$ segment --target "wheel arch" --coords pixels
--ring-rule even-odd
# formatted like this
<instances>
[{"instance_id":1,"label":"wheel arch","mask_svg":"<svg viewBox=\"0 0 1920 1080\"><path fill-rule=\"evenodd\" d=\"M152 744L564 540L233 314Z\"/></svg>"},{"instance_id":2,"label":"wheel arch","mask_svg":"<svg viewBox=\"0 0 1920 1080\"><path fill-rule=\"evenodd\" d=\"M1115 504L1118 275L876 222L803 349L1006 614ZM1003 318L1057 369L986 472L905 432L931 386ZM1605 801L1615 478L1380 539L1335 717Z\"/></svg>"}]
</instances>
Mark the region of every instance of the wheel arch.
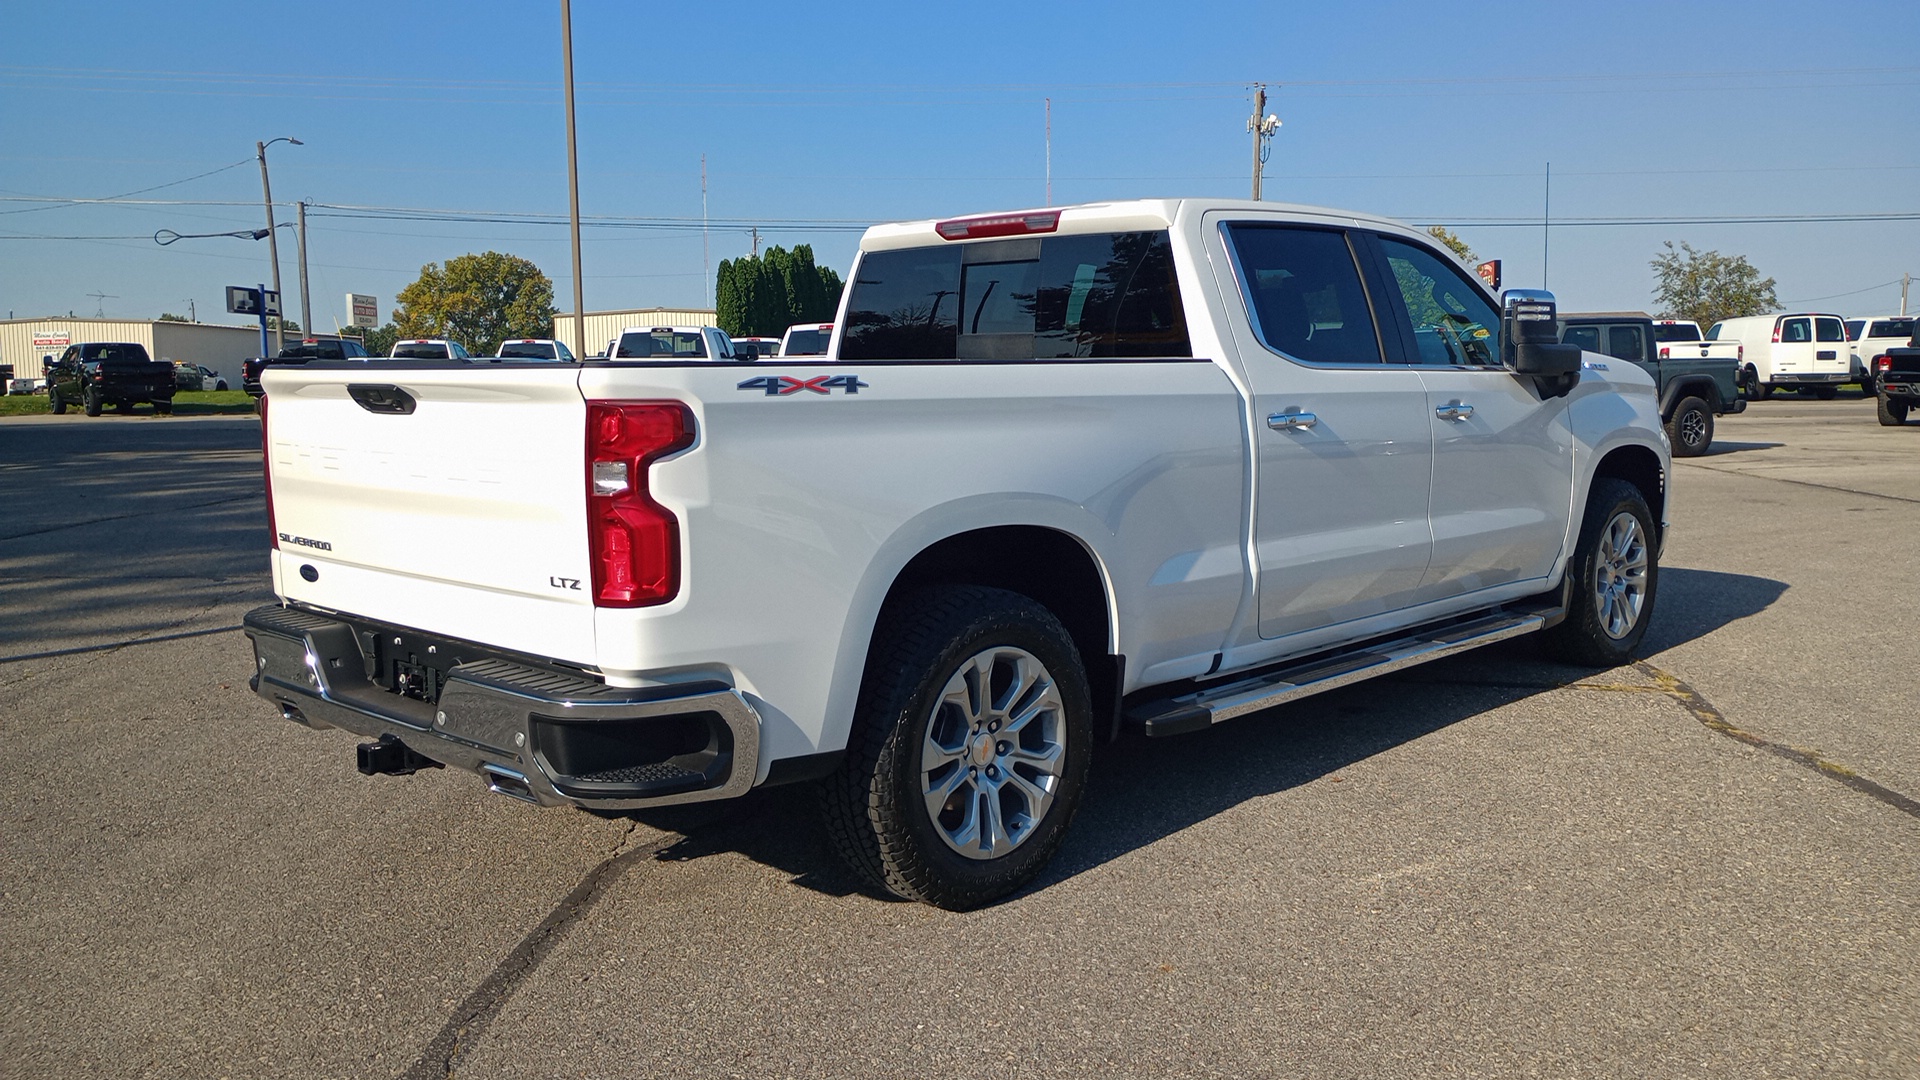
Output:
<instances>
[{"instance_id":1,"label":"wheel arch","mask_svg":"<svg viewBox=\"0 0 1920 1080\"><path fill-rule=\"evenodd\" d=\"M962 584L1004 589L1034 599L1058 618L1080 651L1094 703L1096 731L1116 717L1124 660L1113 652L1113 602L1108 576L1094 552L1076 536L1056 527L1028 524L1010 524L977 528L951 535L926 546L904 565L891 582L881 604L882 610L923 587L940 584Z\"/></svg>"},{"instance_id":2,"label":"wheel arch","mask_svg":"<svg viewBox=\"0 0 1920 1080\"><path fill-rule=\"evenodd\" d=\"M1661 414L1663 420L1670 420L1680 401L1689 396L1696 396L1704 400L1711 411L1718 412L1723 403L1717 386L1709 375L1699 374L1680 377L1669 383L1663 395Z\"/></svg>"},{"instance_id":3,"label":"wheel arch","mask_svg":"<svg viewBox=\"0 0 1920 1080\"><path fill-rule=\"evenodd\" d=\"M1667 473L1660 455L1649 447L1638 444L1627 444L1610 449L1598 461L1588 483L1589 493L1594 482L1602 478L1613 478L1623 480L1640 490L1663 534L1667 525L1666 516ZM1582 507L1586 501L1583 493Z\"/></svg>"}]
</instances>

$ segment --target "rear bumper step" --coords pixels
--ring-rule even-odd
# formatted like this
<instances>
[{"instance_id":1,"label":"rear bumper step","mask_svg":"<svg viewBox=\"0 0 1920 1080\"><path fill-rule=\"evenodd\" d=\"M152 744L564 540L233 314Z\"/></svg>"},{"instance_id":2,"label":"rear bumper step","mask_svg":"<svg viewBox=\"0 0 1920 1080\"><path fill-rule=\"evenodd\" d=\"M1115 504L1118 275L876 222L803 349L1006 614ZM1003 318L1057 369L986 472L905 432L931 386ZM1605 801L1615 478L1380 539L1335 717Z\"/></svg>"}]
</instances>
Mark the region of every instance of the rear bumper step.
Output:
<instances>
[{"instance_id":1,"label":"rear bumper step","mask_svg":"<svg viewBox=\"0 0 1920 1080\"><path fill-rule=\"evenodd\" d=\"M248 612L243 625L255 649L254 691L278 707L284 717L314 728L339 728L376 739L360 751L362 772L399 774L438 763L479 774L499 793L538 804L628 809L737 797L750 789L759 770L761 717L734 687L715 681L637 688L609 687L592 679L532 667L501 656L463 662L446 671L435 703L406 697L373 683L354 625L311 612L271 605Z\"/></svg>"},{"instance_id":2,"label":"rear bumper step","mask_svg":"<svg viewBox=\"0 0 1920 1080\"><path fill-rule=\"evenodd\" d=\"M1130 704L1125 713L1128 723L1148 736L1168 736L1199 730L1217 723L1552 626L1564 618L1564 607L1546 607L1496 612L1470 621L1441 624L1391 639L1369 642L1347 651L1256 673L1230 682L1196 689L1175 696Z\"/></svg>"}]
</instances>

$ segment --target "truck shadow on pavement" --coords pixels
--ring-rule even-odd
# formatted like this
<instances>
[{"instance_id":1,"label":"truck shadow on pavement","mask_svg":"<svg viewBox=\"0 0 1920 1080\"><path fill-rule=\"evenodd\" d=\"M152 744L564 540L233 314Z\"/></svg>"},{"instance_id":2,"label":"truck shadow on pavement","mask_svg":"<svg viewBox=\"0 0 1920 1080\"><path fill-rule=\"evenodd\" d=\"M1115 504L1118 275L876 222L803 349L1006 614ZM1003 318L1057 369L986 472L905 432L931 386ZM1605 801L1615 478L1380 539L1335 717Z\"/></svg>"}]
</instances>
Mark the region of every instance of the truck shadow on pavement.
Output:
<instances>
[{"instance_id":1,"label":"truck shadow on pavement","mask_svg":"<svg viewBox=\"0 0 1920 1080\"><path fill-rule=\"evenodd\" d=\"M1543 660L1535 642L1519 639L1175 738L1154 740L1131 736L1097 747L1090 788L1062 849L1037 881L1014 898L1085 873L1250 801L1311 784L1355 764L1487 712L1549 692L1596 673ZM840 865L825 835L808 786L762 790L736 802L635 813L636 820L684 837L654 857L663 863L736 852L792 876L794 885L837 896L874 893ZM1642 653L1658 652L1698 638L1769 607L1787 590L1784 583L1753 576L1668 567L1661 572L1657 612Z\"/></svg>"},{"instance_id":2,"label":"truck shadow on pavement","mask_svg":"<svg viewBox=\"0 0 1920 1080\"><path fill-rule=\"evenodd\" d=\"M1786 444L1778 442L1741 442L1721 440L1715 440L1701 457L1722 456L1745 452L1778 448Z\"/></svg>"}]
</instances>

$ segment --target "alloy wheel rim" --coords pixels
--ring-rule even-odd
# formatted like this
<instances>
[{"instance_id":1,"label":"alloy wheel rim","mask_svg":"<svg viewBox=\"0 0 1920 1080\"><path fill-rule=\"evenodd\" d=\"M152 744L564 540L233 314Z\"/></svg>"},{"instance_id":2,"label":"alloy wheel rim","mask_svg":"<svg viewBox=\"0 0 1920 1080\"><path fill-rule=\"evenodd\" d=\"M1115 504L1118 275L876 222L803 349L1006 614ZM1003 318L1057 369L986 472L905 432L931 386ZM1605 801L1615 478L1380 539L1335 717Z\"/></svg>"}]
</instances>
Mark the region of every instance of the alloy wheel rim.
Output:
<instances>
[{"instance_id":1,"label":"alloy wheel rim","mask_svg":"<svg viewBox=\"0 0 1920 1080\"><path fill-rule=\"evenodd\" d=\"M947 847L968 859L987 860L1002 857L1028 841L1043 820L1059 789L1065 764L1066 732L1064 706L1056 680L1037 656L1017 647L997 646L980 651L961 664L945 684L928 720L918 771L921 792L929 820Z\"/></svg>"},{"instance_id":2,"label":"alloy wheel rim","mask_svg":"<svg viewBox=\"0 0 1920 1080\"><path fill-rule=\"evenodd\" d=\"M1650 561L1644 532L1635 516L1622 510L1612 518L1602 532L1596 554L1596 569L1594 585L1595 607L1601 629L1614 641L1628 636L1638 624L1644 609Z\"/></svg>"},{"instance_id":3,"label":"alloy wheel rim","mask_svg":"<svg viewBox=\"0 0 1920 1080\"><path fill-rule=\"evenodd\" d=\"M1690 446L1697 446L1704 441L1706 423L1703 416L1696 410L1689 412L1682 417L1680 431L1683 442Z\"/></svg>"}]
</instances>

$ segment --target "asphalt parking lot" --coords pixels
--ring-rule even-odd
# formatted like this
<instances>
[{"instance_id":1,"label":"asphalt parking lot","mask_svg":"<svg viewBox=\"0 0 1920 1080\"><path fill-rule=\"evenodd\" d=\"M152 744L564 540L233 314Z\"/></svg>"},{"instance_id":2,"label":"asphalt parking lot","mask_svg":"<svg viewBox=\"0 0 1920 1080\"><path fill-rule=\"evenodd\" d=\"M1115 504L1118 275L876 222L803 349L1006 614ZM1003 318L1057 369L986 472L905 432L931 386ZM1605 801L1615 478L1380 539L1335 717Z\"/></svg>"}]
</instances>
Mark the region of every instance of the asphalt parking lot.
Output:
<instances>
[{"instance_id":1,"label":"asphalt parking lot","mask_svg":"<svg viewBox=\"0 0 1920 1080\"><path fill-rule=\"evenodd\" d=\"M45 1077L1213 1076L1920 1077L1920 698L1909 657L1920 621L1920 424L1885 430L1852 392L1834 402L1776 398L1721 420L1713 453L1675 466L1672 532L1644 663L1600 674L1548 665L1522 640L1173 740L1101 747L1094 788L1060 856L1032 891L961 916L861 893L833 861L801 789L627 820L536 809L490 795L468 775L362 778L353 767L353 735L294 727L250 693L241 613L268 598L257 427L252 418L0 418L0 728L9 749L0 805L0 1076Z\"/></svg>"}]
</instances>

